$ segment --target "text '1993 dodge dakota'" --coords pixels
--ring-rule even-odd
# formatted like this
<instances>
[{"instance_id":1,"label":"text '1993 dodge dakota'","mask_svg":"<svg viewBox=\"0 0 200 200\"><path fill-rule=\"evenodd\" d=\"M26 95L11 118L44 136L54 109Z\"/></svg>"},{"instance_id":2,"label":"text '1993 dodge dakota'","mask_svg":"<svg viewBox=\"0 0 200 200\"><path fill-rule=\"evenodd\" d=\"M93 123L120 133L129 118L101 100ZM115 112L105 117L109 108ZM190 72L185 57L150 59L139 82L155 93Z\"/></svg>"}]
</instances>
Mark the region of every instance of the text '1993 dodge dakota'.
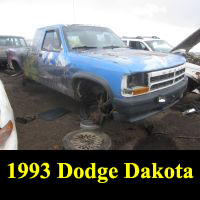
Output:
<instances>
[{"instance_id":1,"label":"text '1993 dodge dakota'","mask_svg":"<svg viewBox=\"0 0 200 200\"><path fill-rule=\"evenodd\" d=\"M30 79L40 83L63 93L84 104L87 108L85 114L95 122L101 121L102 116L113 115L114 119L132 122L143 119L172 106L182 98L187 86L187 79L185 76L185 58L178 55L134 50L127 48L121 39L108 28L84 25L57 25L37 29L32 46L29 51L24 63L23 68L25 79Z\"/></svg>"}]
</instances>

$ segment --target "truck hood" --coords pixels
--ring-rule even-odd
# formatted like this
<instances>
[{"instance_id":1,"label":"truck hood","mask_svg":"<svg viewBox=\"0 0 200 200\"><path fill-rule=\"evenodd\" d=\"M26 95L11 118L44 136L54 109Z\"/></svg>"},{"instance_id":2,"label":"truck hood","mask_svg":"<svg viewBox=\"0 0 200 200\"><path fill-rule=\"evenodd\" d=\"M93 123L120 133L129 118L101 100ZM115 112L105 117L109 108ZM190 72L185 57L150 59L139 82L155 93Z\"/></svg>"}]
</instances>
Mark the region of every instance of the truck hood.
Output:
<instances>
[{"instance_id":1,"label":"truck hood","mask_svg":"<svg viewBox=\"0 0 200 200\"><path fill-rule=\"evenodd\" d=\"M177 55L154 52L143 51L139 50L134 50L127 48L118 48L114 49L98 49L87 51L81 52L81 56L82 55L101 61L107 62L111 62L118 65L118 67L121 67L126 68L131 72L137 72L152 71L169 68L176 66L181 65L185 63L185 58L182 57Z\"/></svg>"},{"instance_id":2,"label":"truck hood","mask_svg":"<svg viewBox=\"0 0 200 200\"><path fill-rule=\"evenodd\" d=\"M181 49L187 50L185 51L188 52L196 45L200 42L200 29L199 29L193 33L178 45L177 46L173 48L171 52Z\"/></svg>"}]
</instances>

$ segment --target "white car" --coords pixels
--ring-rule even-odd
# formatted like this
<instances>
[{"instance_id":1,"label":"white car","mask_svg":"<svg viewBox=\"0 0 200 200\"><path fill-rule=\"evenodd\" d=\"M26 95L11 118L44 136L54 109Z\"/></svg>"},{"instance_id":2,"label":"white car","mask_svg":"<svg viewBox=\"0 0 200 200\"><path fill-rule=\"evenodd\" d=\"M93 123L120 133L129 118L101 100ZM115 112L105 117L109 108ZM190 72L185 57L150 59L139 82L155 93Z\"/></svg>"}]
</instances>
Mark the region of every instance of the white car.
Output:
<instances>
[{"instance_id":1,"label":"white car","mask_svg":"<svg viewBox=\"0 0 200 200\"><path fill-rule=\"evenodd\" d=\"M2 82L0 81L0 150L17 150L18 148L18 143L17 134L14 117L12 108L9 101L6 93Z\"/></svg>"},{"instance_id":2,"label":"white car","mask_svg":"<svg viewBox=\"0 0 200 200\"><path fill-rule=\"evenodd\" d=\"M129 47L132 49L143 50L149 51L153 51L165 53L169 53L172 49L173 47L168 43L164 40L163 40L156 36L149 37L143 36L139 36L135 37L122 37L122 41Z\"/></svg>"}]
</instances>

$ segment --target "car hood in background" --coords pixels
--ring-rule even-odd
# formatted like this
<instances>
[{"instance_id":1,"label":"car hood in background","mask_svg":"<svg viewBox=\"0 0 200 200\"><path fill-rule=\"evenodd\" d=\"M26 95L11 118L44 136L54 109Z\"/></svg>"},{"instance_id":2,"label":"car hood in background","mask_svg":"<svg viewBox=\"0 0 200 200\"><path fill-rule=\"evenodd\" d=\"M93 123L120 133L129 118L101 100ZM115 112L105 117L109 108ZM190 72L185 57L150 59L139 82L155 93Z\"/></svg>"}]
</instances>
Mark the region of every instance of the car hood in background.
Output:
<instances>
[{"instance_id":1,"label":"car hood in background","mask_svg":"<svg viewBox=\"0 0 200 200\"><path fill-rule=\"evenodd\" d=\"M188 52L196 45L200 42L200 29L199 29L196 31L188 37L182 42L180 44L173 48L171 52L181 49L187 50L185 51Z\"/></svg>"}]
</instances>

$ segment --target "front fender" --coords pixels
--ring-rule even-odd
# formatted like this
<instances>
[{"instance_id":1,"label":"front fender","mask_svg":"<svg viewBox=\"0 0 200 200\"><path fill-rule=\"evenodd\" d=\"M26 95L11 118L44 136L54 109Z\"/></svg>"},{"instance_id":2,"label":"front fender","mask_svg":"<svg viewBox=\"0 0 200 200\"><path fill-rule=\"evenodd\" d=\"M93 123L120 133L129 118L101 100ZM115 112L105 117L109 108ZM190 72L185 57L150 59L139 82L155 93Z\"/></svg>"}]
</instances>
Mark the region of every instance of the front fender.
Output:
<instances>
[{"instance_id":1,"label":"front fender","mask_svg":"<svg viewBox=\"0 0 200 200\"><path fill-rule=\"evenodd\" d=\"M111 99L113 99L113 92L111 88L106 80L93 74L81 72L78 72L74 74L72 78L72 86L74 89L75 81L78 79L83 79L87 80L92 81L101 85L108 93Z\"/></svg>"}]
</instances>

